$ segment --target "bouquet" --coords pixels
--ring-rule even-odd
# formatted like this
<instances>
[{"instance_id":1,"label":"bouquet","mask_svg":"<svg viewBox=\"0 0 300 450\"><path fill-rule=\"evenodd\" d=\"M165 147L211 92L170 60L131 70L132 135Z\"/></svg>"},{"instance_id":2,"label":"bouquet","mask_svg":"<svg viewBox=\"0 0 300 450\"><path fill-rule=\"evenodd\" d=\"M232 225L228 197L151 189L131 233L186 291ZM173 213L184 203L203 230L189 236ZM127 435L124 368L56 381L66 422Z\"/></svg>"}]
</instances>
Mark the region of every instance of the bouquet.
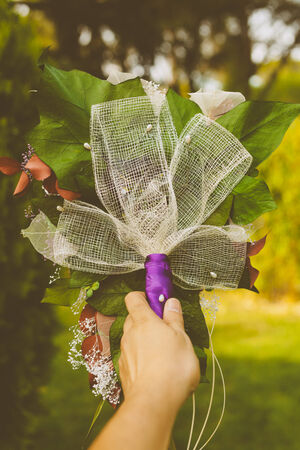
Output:
<instances>
[{"instance_id":1,"label":"bouquet","mask_svg":"<svg viewBox=\"0 0 300 450\"><path fill-rule=\"evenodd\" d=\"M186 331L190 337L200 362L201 382L206 382L206 351L211 341L201 304L214 310L215 306L208 301L207 292L216 289L249 289L254 291L258 271L251 266L250 258L264 247L265 237L255 243L250 240L250 224L261 215L274 209L276 205L266 184L256 169L279 145L288 127L300 111L300 105L290 103L246 101L241 93L199 91L190 95L190 99L183 98L171 89L161 89L158 85L128 74L114 73L105 81L80 71L63 71L43 62L39 88L33 91L40 120L27 136L28 148L18 161L4 156L0 158L0 170L4 175L21 174L14 195L26 195L26 215L32 222L21 233L29 239L36 250L57 266L41 302L69 306L79 315L68 357L74 368L86 366L92 391L116 408L122 397L118 374L118 363L123 326L127 313L124 303L125 294L133 290L144 290L151 307L161 318L165 301L172 295L181 300Z\"/></svg>"}]
</instances>

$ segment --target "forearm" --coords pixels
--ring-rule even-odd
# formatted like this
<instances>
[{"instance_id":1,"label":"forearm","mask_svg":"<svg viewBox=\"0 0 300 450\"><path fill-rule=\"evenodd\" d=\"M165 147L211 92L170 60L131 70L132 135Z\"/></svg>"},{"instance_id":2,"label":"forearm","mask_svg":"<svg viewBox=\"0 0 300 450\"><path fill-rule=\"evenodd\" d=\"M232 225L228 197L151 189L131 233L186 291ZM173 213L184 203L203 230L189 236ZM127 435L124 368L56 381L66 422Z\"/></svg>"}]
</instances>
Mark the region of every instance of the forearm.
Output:
<instances>
[{"instance_id":1,"label":"forearm","mask_svg":"<svg viewBox=\"0 0 300 450\"><path fill-rule=\"evenodd\" d=\"M92 450L166 450L168 447L172 429L176 416L178 408L171 405L156 392L148 393L143 391L132 393L124 402L109 423L108 423L89 449Z\"/></svg>"}]
</instances>

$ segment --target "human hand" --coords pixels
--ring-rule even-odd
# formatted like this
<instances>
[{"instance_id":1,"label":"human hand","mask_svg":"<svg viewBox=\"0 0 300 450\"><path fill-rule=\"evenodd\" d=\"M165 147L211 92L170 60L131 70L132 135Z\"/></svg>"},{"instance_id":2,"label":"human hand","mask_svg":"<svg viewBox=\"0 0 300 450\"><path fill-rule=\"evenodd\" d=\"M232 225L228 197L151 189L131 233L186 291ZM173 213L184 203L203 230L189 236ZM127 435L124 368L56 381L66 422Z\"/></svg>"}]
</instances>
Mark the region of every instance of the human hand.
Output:
<instances>
[{"instance_id":1,"label":"human hand","mask_svg":"<svg viewBox=\"0 0 300 450\"><path fill-rule=\"evenodd\" d=\"M191 342L184 330L184 322L180 302L176 299L168 299L165 305L163 320L158 317L151 309L146 300L144 292L132 292L126 296L125 301L129 313L124 324L124 334L121 341L121 355L119 361L120 374L125 400L131 396L148 394L155 397L159 401L166 403L177 411L186 398L196 389L200 378L200 367Z\"/></svg>"}]
</instances>

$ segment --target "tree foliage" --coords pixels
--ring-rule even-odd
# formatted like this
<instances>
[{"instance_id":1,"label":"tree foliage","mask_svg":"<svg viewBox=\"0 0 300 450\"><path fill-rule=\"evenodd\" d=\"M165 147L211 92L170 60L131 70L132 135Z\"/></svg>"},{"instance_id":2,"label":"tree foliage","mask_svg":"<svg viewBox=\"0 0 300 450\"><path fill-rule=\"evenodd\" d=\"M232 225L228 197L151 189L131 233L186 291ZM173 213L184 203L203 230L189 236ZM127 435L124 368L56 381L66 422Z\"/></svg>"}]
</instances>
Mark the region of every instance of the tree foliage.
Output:
<instances>
[{"instance_id":1,"label":"tree foliage","mask_svg":"<svg viewBox=\"0 0 300 450\"><path fill-rule=\"evenodd\" d=\"M39 390L47 383L50 360L53 350L51 339L56 326L51 306L40 304L43 287L47 281L51 267L41 264L41 259L20 235L20 226L24 221L24 203L22 199L12 199L12 191L17 179L0 176L0 221L1 225L0 244L0 278L1 282L0 299L0 365L1 381L0 394L2 406L0 448L11 450L33 448L32 443L37 432L37 419L41 409L39 398ZM0 139L1 155L6 153L19 158L25 148L24 133L35 118L31 104L29 91L32 80L35 76L35 60L39 51L32 29L27 20L21 19L12 12L5 1L0 0Z\"/></svg>"},{"instance_id":2,"label":"tree foliage","mask_svg":"<svg viewBox=\"0 0 300 450\"><path fill-rule=\"evenodd\" d=\"M56 59L65 67L76 67L98 76L102 75L106 64L116 63L124 70L129 71L137 66L149 76L151 66L157 57L165 57L172 67L173 77L170 82L178 86L186 84L188 89L194 90L214 72L219 74L226 87L230 90L242 91L245 95L249 95L249 78L256 73L262 63L253 62L252 55L254 46L260 43L253 33L256 23L251 28L250 17L254 22L259 20L252 13L264 11L271 16L272 23L279 22L296 30L300 15L299 4L286 0L213 0L208 2L192 0L146 0L142 2L135 0L110 0L106 1L90 0L87 4L85 0L50 0L29 3L33 10L43 10L48 18L54 22L59 46L52 52ZM282 47L282 53L287 56L300 39L300 35L295 33L295 38L291 45L285 46L278 33L263 42L267 52L274 47Z\"/></svg>"}]
</instances>

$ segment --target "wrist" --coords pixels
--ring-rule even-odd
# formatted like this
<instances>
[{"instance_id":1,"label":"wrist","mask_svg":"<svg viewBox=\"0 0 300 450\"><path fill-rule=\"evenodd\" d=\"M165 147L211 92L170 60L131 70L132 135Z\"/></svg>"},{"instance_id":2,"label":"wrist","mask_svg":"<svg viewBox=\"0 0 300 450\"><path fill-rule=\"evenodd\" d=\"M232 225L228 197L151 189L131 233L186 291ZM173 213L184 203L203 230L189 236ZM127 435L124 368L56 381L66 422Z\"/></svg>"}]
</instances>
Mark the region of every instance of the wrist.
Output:
<instances>
[{"instance_id":1,"label":"wrist","mask_svg":"<svg viewBox=\"0 0 300 450\"><path fill-rule=\"evenodd\" d=\"M136 383L125 395L125 402L133 402L141 404L145 408L146 408L154 414L171 416L169 417L174 421L182 403L176 394L176 391L172 391L171 389L161 388L161 385L155 386L151 384L146 382L140 383Z\"/></svg>"}]
</instances>

